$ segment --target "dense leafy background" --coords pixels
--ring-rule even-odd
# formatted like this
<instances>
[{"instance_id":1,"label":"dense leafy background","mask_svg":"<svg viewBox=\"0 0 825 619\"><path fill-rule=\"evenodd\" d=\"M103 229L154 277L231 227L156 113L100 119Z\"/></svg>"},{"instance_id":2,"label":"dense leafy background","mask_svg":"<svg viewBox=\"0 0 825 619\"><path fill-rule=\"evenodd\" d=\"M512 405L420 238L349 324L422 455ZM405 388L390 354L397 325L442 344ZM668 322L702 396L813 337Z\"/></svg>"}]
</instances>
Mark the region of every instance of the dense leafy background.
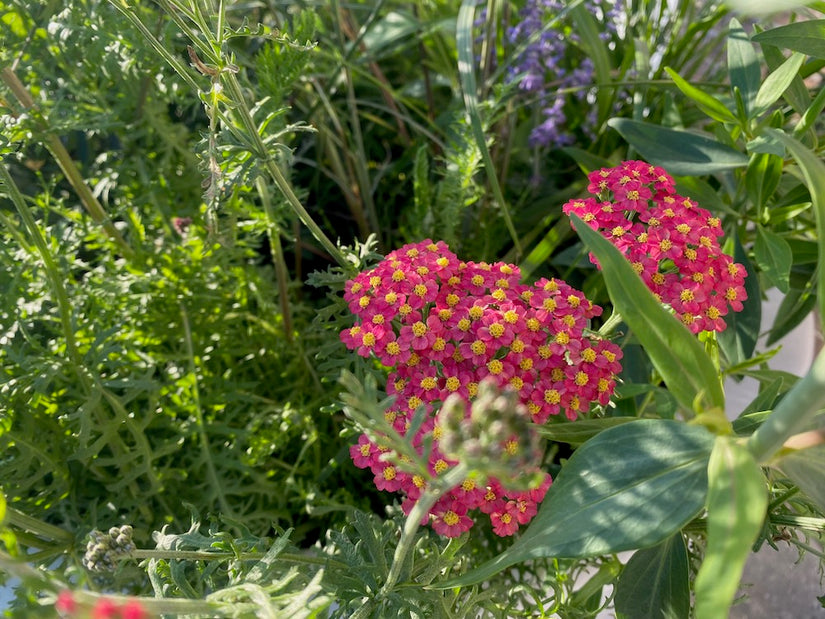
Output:
<instances>
[{"instance_id":1,"label":"dense leafy background","mask_svg":"<svg viewBox=\"0 0 825 619\"><path fill-rule=\"evenodd\" d=\"M512 30L535 8L531 2L489 2L483 10L470 1L240 2L191 2L122 3L92 0L35 3L9 0L1 19L3 196L0 209L0 478L8 509L3 540L10 554L36 553L32 562L79 588L201 599L236 605L235 614L333 608L339 612L458 616L482 607L495 617L541 611L589 617L622 568L608 543L601 558L540 558L497 576L489 588L464 587L458 594L416 586L373 599L389 568L403 519L348 458L355 429L342 412L338 376L346 368L366 384L384 369L347 354L337 335L349 319L339 294L345 279L396 246L428 237L445 240L462 259L518 262L526 279L563 277L601 305L638 303L592 267L560 206L585 191L587 171L641 156L677 175L680 188L722 219L731 254L748 268L749 303L724 335L687 345L705 372L684 390L671 387L679 369L632 318L617 330L626 366L615 407L593 411L580 427L551 423L545 466L555 474L586 439L597 441L571 460L572 474L600 460L600 431L635 436L634 418L674 419L685 415L711 369L760 380L758 397L732 429L748 437L797 381L762 365L771 355L756 350L761 291L775 286L786 296L768 341L773 343L824 301L817 261L822 252L821 110L822 26L820 2L776 30L770 21L737 20L717 2L584 2L539 18L539 30L521 39ZM788 535L803 548L822 532L821 499L809 481L821 464L792 454L767 477L770 511L756 544ZM624 570L616 604L628 609L644 556L675 567L653 598L682 609L706 539L701 515L680 532L682 517ZM245 560L152 559L144 571L131 565L103 578L83 573L79 565L89 530L132 523L139 547L170 551L225 552ZM484 529L474 539L448 543L422 531L403 575L424 586L492 559L505 545ZM524 88L525 51L543 36L558 36L567 43L540 88ZM565 114L566 141L539 145L531 136L554 101ZM18 592L20 608L39 609L37 587L60 588L29 575ZM335 559L323 571L290 572L310 550ZM90 192L78 194L60 147ZM582 588L573 577L589 565L596 573ZM297 211L285 186L307 211ZM96 222L94 200L106 214ZM699 420L716 432L724 424Z\"/></svg>"}]
</instances>

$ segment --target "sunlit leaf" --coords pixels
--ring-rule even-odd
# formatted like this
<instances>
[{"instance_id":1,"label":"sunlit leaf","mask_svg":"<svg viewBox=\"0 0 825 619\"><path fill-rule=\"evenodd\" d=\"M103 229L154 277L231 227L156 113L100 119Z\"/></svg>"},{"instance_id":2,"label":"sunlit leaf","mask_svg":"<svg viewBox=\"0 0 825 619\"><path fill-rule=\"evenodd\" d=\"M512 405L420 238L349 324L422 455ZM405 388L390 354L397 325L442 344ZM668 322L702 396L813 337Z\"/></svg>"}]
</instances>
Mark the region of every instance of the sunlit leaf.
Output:
<instances>
[{"instance_id":1,"label":"sunlit leaf","mask_svg":"<svg viewBox=\"0 0 825 619\"><path fill-rule=\"evenodd\" d=\"M512 565L529 559L543 557L586 557L651 546L668 538L698 514L704 505L707 488L707 462L713 443L713 436L703 427L667 420L636 420L601 432L577 450L563 468L551 487L538 513L526 531L504 553L468 573L438 584L444 588L468 585L482 581Z\"/></svg>"},{"instance_id":2,"label":"sunlit leaf","mask_svg":"<svg viewBox=\"0 0 825 619\"><path fill-rule=\"evenodd\" d=\"M611 118L607 124L614 129L647 160L668 170L671 174L679 176L699 176L746 166L749 158L742 153L716 141L712 137L691 132L666 128L654 124L623 118Z\"/></svg>"},{"instance_id":3,"label":"sunlit leaf","mask_svg":"<svg viewBox=\"0 0 825 619\"><path fill-rule=\"evenodd\" d=\"M710 117L720 122L731 123L738 122L735 116L727 107L727 106L714 96L690 84L675 71L669 67L664 68L681 92L694 101L702 111Z\"/></svg>"},{"instance_id":4,"label":"sunlit leaf","mask_svg":"<svg viewBox=\"0 0 825 619\"><path fill-rule=\"evenodd\" d=\"M757 116L768 110L784 93L790 86L797 74L805 59L804 54L794 53L779 67L770 74L761 85L755 99L753 115Z\"/></svg>"},{"instance_id":5,"label":"sunlit leaf","mask_svg":"<svg viewBox=\"0 0 825 619\"><path fill-rule=\"evenodd\" d=\"M745 562L763 524L767 506L767 487L764 475L748 449L730 437L718 437L713 447L708 466L707 528L708 537L704 560L697 575L695 583L695 613L697 617L716 618L726 617L737 590Z\"/></svg>"},{"instance_id":6,"label":"sunlit leaf","mask_svg":"<svg viewBox=\"0 0 825 619\"><path fill-rule=\"evenodd\" d=\"M788 49L818 58L825 58L825 19L817 20L804 20L782 26L756 34L752 39L755 42Z\"/></svg>"},{"instance_id":7,"label":"sunlit leaf","mask_svg":"<svg viewBox=\"0 0 825 619\"><path fill-rule=\"evenodd\" d=\"M747 34L737 19L733 18L730 23L727 48L728 60L728 69L731 87L738 90L742 97L746 112L749 119L755 115L754 105L761 82L761 71L759 58Z\"/></svg>"}]
</instances>

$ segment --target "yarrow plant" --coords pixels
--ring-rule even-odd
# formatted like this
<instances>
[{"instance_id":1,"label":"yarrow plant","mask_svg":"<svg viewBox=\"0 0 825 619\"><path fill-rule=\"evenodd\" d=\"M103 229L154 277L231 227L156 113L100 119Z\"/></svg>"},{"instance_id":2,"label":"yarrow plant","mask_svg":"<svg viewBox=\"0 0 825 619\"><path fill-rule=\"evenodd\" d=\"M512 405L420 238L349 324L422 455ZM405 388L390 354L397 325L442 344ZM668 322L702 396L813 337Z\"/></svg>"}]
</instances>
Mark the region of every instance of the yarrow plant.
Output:
<instances>
[{"instance_id":1,"label":"yarrow plant","mask_svg":"<svg viewBox=\"0 0 825 619\"><path fill-rule=\"evenodd\" d=\"M670 306L676 315L693 333L724 330L727 325L723 318L730 308L740 312L747 297L744 285L746 269L721 250L718 239L722 234L721 221L691 199L676 193L674 180L663 169L641 161L626 161L616 167L600 169L589 174L588 191L596 197L571 200L562 207L566 214L575 214L610 241L624 254L652 292L664 303ZM591 262L598 264L592 253Z\"/></svg>"},{"instance_id":2,"label":"yarrow plant","mask_svg":"<svg viewBox=\"0 0 825 619\"><path fill-rule=\"evenodd\" d=\"M513 393L530 421L540 424L561 413L572 421L594 404L607 405L615 386L622 354L618 346L588 331L589 320L601 314L601 309L563 281L543 278L531 286L520 283L520 270L513 264L462 261L443 243L427 240L392 251L377 267L346 282L345 299L356 318L355 325L341 332L341 341L364 357L373 356L390 369L386 391L396 399L385 413L386 418L423 456L425 444L433 443L427 459L433 476L439 476L457 464L439 446L444 431L438 422L439 405L452 396L473 404L483 380ZM434 530L452 538L471 528L474 522L467 512L476 509L490 516L497 535L510 535L530 521L552 480L542 472L539 487L528 490L510 490L496 477L488 478L484 487L469 478L441 497L430 511ZM427 484L421 475L408 474L386 458L387 447L363 434L350 450L355 466L371 469L377 488L404 495L403 508L408 514ZM500 436L504 450L511 455L524 447L515 436ZM422 406L427 418L410 435L412 418ZM467 406L464 414L471 418L473 406Z\"/></svg>"}]
</instances>

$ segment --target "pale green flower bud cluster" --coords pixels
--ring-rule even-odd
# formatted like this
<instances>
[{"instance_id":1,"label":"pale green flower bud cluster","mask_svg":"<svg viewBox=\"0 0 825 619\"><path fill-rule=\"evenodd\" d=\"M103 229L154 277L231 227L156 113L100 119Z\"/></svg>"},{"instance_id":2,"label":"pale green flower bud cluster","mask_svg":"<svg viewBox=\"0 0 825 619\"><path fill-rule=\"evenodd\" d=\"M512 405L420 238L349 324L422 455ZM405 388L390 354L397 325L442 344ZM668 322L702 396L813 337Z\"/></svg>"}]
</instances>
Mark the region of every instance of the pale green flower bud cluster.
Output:
<instances>
[{"instance_id":1,"label":"pale green flower bud cluster","mask_svg":"<svg viewBox=\"0 0 825 619\"><path fill-rule=\"evenodd\" d=\"M82 563L85 568L93 572L102 572L113 571L120 559L127 556L137 548L132 540L133 530L132 525L123 525L119 527L112 527L105 533L95 530L90 533L85 554Z\"/></svg>"},{"instance_id":2,"label":"pale green flower bud cluster","mask_svg":"<svg viewBox=\"0 0 825 619\"><path fill-rule=\"evenodd\" d=\"M533 479L532 471L536 471L541 458L539 437L530 421L530 415L526 407L519 402L518 395L510 390L500 390L492 380L485 380L480 383L477 398L471 403L469 413L464 399L454 394L447 398L438 416L438 424L442 432L438 447L446 456L466 464L472 469L488 477L497 477L504 487L515 488L536 486L542 481Z\"/></svg>"}]
</instances>

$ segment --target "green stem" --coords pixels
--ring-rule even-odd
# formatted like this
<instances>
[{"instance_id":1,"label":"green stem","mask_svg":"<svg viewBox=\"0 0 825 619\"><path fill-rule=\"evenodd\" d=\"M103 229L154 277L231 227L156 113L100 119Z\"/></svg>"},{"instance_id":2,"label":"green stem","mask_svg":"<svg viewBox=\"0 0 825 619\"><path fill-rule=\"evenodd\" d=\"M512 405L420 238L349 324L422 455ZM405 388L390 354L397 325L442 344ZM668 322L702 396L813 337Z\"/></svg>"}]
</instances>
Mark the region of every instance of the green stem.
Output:
<instances>
[{"instance_id":1,"label":"green stem","mask_svg":"<svg viewBox=\"0 0 825 619\"><path fill-rule=\"evenodd\" d=\"M211 561L227 559L242 560L259 560L265 557L265 553L255 552L237 554L229 552L192 551L182 550L137 549L131 552L127 558L138 559L180 560L199 561ZM331 566L343 570L349 569L345 563L324 557L317 557L308 555L291 553L279 553L276 560L286 562L323 567Z\"/></svg>"},{"instance_id":2,"label":"green stem","mask_svg":"<svg viewBox=\"0 0 825 619\"><path fill-rule=\"evenodd\" d=\"M398 545L395 551L392 564L386 580L378 595L382 597L390 592L396 584L407 557L414 545L415 535L421 524L422 520L439 498L451 488L462 482L467 476L469 469L465 464L460 464L449 470L445 475L434 480L432 486L425 491L413 507L406 519Z\"/></svg>"},{"instance_id":3,"label":"green stem","mask_svg":"<svg viewBox=\"0 0 825 619\"><path fill-rule=\"evenodd\" d=\"M75 536L70 532L27 515L12 507L7 507L5 520L2 522L7 525L13 526L43 538L66 543L71 544L75 542Z\"/></svg>"},{"instance_id":4,"label":"green stem","mask_svg":"<svg viewBox=\"0 0 825 619\"><path fill-rule=\"evenodd\" d=\"M62 275L55 261L50 252L45 238L23 196L13 179L4 162L0 162L0 182L15 206L43 262L47 277L50 282L57 303L66 344L66 348L73 364L87 392L89 387L88 379L82 370L81 357L78 350L73 325L72 308Z\"/></svg>"},{"instance_id":5,"label":"green stem","mask_svg":"<svg viewBox=\"0 0 825 619\"><path fill-rule=\"evenodd\" d=\"M224 514L234 514L225 496L222 485L218 477L212 457L199 393L197 370L194 353L190 326L185 308L181 303L182 322L184 329L184 336L190 368L193 378L193 392L197 429L200 441L201 452L207 468L207 473L212 487L217 494L219 505Z\"/></svg>"},{"instance_id":6,"label":"green stem","mask_svg":"<svg viewBox=\"0 0 825 619\"><path fill-rule=\"evenodd\" d=\"M280 227L276 219L269 190L262 177L257 177L256 182L256 187L260 196L267 218L267 235L270 245L270 251L275 269L283 324L287 342L291 343L293 339L291 310L289 302L288 285L288 273L280 238Z\"/></svg>"},{"instance_id":7,"label":"green stem","mask_svg":"<svg viewBox=\"0 0 825 619\"><path fill-rule=\"evenodd\" d=\"M776 408L748 440L747 445L757 462L766 462L782 447L783 443L800 429L805 422L825 406L825 348L816 358L809 371L785 396Z\"/></svg>"},{"instance_id":8,"label":"green stem","mask_svg":"<svg viewBox=\"0 0 825 619\"><path fill-rule=\"evenodd\" d=\"M611 315L599 329L599 334L604 337L608 337L612 335L616 329L622 322L622 315L614 309Z\"/></svg>"},{"instance_id":9,"label":"green stem","mask_svg":"<svg viewBox=\"0 0 825 619\"><path fill-rule=\"evenodd\" d=\"M20 104L39 121L45 134L45 145L53 156L89 214L96 223L102 225L107 234L118 244L124 256L130 258L134 257L134 251L128 244L108 216L105 210L89 188L58 136L51 132L47 122L37 110L33 99L23 84L8 66L0 72L3 81L12 92Z\"/></svg>"},{"instance_id":10,"label":"green stem","mask_svg":"<svg viewBox=\"0 0 825 619\"><path fill-rule=\"evenodd\" d=\"M298 217L310 231L315 238L341 267L349 271L352 267L338 247L330 240L308 213L274 159L268 153L267 148L257 130L237 79L234 73L223 71L227 90L236 106L235 110L239 115L247 134L247 138L252 140L252 153L262 161L289 205Z\"/></svg>"}]
</instances>

